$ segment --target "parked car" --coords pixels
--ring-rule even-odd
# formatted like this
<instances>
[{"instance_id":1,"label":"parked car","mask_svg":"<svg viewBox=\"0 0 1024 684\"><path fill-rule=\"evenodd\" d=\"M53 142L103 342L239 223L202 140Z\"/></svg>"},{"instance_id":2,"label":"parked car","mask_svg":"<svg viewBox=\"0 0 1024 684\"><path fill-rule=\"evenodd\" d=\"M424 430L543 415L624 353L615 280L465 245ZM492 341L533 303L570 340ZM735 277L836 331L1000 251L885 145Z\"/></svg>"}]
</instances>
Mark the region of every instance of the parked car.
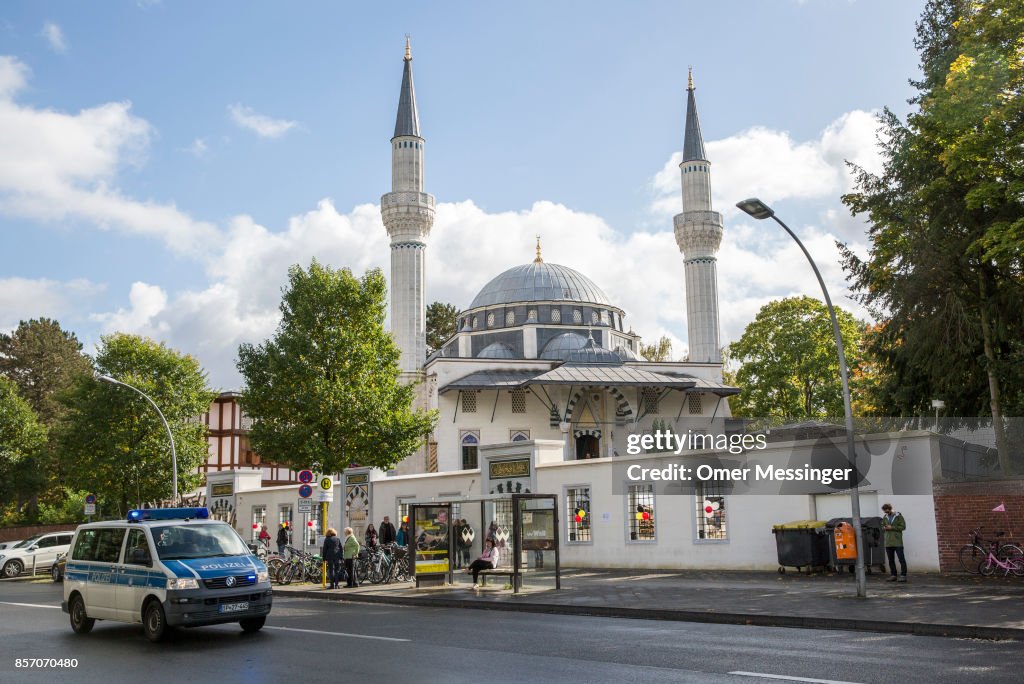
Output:
<instances>
[{"instance_id":1,"label":"parked car","mask_svg":"<svg viewBox=\"0 0 1024 684\"><path fill-rule=\"evenodd\" d=\"M0 551L8 548L12 548L22 543L23 540L13 540L15 541L0 542Z\"/></svg>"},{"instance_id":2,"label":"parked car","mask_svg":"<svg viewBox=\"0 0 1024 684\"><path fill-rule=\"evenodd\" d=\"M51 576L54 582L62 582L64 578L67 555L67 552L58 555L56 560L50 570Z\"/></svg>"},{"instance_id":3,"label":"parked car","mask_svg":"<svg viewBox=\"0 0 1024 684\"><path fill-rule=\"evenodd\" d=\"M0 576L7 578L17 577L27 570L44 571L49 569L55 562L59 553L66 553L69 549L74 532L70 531L49 533L25 540L16 547L0 551Z\"/></svg>"}]
</instances>

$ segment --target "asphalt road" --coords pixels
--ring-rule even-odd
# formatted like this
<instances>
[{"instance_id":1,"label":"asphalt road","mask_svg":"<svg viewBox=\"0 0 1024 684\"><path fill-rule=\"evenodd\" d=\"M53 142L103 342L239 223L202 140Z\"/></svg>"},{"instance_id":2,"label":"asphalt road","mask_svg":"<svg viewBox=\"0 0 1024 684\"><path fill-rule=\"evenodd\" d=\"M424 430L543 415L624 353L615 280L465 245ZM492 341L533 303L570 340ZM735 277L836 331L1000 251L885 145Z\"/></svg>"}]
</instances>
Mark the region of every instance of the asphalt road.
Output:
<instances>
[{"instance_id":1,"label":"asphalt road","mask_svg":"<svg viewBox=\"0 0 1024 684\"><path fill-rule=\"evenodd\" d=\"M244 635L235 624L176 631L168 643L150 644L138 626L99 622L89 636L74 635L60 606L62 587L48 582L0 581L0 682L125 682L151 684L162 682L388 682L726 682L737 683L801 681L893 683L986 681L1019 683L1024 666L1024 647L1021 643L755 627L355 604L278 597L266 627L258 634ZM16 669L15 658L78 659L76 668Z\"/></svg>"}]
</instances>

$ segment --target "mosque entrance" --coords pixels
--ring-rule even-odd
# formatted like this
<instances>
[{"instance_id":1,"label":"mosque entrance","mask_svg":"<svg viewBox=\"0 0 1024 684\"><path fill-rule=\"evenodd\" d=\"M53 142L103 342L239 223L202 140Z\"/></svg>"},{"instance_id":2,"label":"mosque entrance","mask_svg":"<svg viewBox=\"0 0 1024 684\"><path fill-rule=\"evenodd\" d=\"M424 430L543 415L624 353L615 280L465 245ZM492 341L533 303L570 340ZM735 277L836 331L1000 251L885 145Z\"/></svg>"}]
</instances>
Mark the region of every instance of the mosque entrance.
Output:
<instances>
[{"instance_id":1,"label":"mosque entrance","mask_svg":"<svg viewBox=\"0 0 1024 684\"><path fill-rule=\"evenodd\" d=\"M572 428L574 441L575 456L577 460L599 458L603 455L601 450L602 427L604 420L605 409L602 392L590 390L581 393L573 412Z\"/></svg>"},{"instance_id":2,"label":"mosque entrance","mask_svg":"<svg viewBox=\"0 0 1024 684\"><path fill-rule=\"evenodd\" d=\"M578 430L575 441L576 447L576 459L579 460L598 458L600 454L600 431L596 430ZM593 433L598 434L578 434L584 432Z\"/></svg>"}]
</instances>

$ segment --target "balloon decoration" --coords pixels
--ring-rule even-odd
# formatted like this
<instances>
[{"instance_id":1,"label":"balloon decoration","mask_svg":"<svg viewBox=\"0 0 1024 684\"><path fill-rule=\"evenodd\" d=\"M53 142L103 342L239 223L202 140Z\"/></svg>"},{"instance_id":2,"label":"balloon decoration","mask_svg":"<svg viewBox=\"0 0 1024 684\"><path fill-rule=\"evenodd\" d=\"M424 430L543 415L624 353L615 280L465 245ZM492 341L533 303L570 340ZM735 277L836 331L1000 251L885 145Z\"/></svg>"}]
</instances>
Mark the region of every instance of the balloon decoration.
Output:
<instances>
[{"instance_id":1,"label":"balloon decoration","mask_svg":"<svg viewBox=\"0 0 1024 684\"><path fill-rule=\"evenodd\" d=\"M308 527L312 528L314 524L315 523L311 520L307 522L307 527Z\"/></svg>"},{"instance_id":2,"label":"balloon decoration","mask_svg":"<svg viewBox=\"0 0 1024 684\"><path fill-rule=\"evenodd\" d=\"M651 514L646 511L641 512L637 512L635 516L637 520L651 520Z\"/></svg>"},{"instance_id":3,"label":"balloon decoration","mask_svg":"<svg viewBox=\"0 0 1024 684\"><path fill-rule=\"evenodd\" d=\"M252 529L254 530L258 529L258 525L257 523L253 523L252 525Z\"/></svg>"},{"instance_id":4,"label":"balloon decoration","mask_svg":"<svg viewBox=\"0 0 1024 684\"><path fill-rule=\"evenodd\" d=\"M585 520L586 516L586 511L583 509L576 510L575 519L576 523L581 523Z\"/></svg>"},{"instance_id":5,"label":"balloon decoration","mask_svg":"<svg viewBox=\"0 0 1024 684\"><path fill-rule=\"evenodd\" d=\"M705 517L709 518L713 516L716 511L720 510L721 506L720 501L712 501L706 498L703 503L703 508Z\"/></svg>"},{"instance_id":6,"label":"balloon decoration","mask_svg":"<svg viewBox=\"0 0 1024 684\"><path fill-rule=\"evenodd\" d=\"M402 516L402 523L408 523L408 515L404 515L406 516Z\"/></svg>"}]
</instances>

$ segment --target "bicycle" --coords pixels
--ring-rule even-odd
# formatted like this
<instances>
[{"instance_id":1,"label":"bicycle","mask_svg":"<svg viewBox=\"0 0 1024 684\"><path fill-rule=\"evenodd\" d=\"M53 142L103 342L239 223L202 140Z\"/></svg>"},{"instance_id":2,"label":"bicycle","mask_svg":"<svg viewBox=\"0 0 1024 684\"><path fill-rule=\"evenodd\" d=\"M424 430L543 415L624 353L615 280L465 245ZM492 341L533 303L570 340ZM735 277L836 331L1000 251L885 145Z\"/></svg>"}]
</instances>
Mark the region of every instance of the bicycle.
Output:
<instances>
[{"instance_id":1,"label":"bicycle","mask_svg":"<svg viewBox=\"0 0 1024 684\"><path fill-rule=\"evenodd\" d=\"M997 568L1004 570L1004 576L1008 576L1011 573L1017 577L1024 577L1024 559L1017 557L1010 557L1003 559L997 558L990 548L986 558L979 565L979 573L986 577L994 575Z\"/></svg>"},{"instance_id":2,"label":"bicycle","mask_svg":"<svg viewBox=\"0 0 1024 684\"><path fill-rule=\"evenodd\" d=\"M981 527L975 529L970 533L971 543L961 547L958 555L960 564L963 570L970 574L979 574L980 565L987 560L988 551L981 545L986 542L981 538ZM1000 544L995 553L996 558L1015 558L1024 559L1024 549L1012 542ZM1000 537L1005 536L1005 531L997 531L995 536ZM989 541L989 545L997 545L997 541Z\"/></svg>"}]
</instances>

